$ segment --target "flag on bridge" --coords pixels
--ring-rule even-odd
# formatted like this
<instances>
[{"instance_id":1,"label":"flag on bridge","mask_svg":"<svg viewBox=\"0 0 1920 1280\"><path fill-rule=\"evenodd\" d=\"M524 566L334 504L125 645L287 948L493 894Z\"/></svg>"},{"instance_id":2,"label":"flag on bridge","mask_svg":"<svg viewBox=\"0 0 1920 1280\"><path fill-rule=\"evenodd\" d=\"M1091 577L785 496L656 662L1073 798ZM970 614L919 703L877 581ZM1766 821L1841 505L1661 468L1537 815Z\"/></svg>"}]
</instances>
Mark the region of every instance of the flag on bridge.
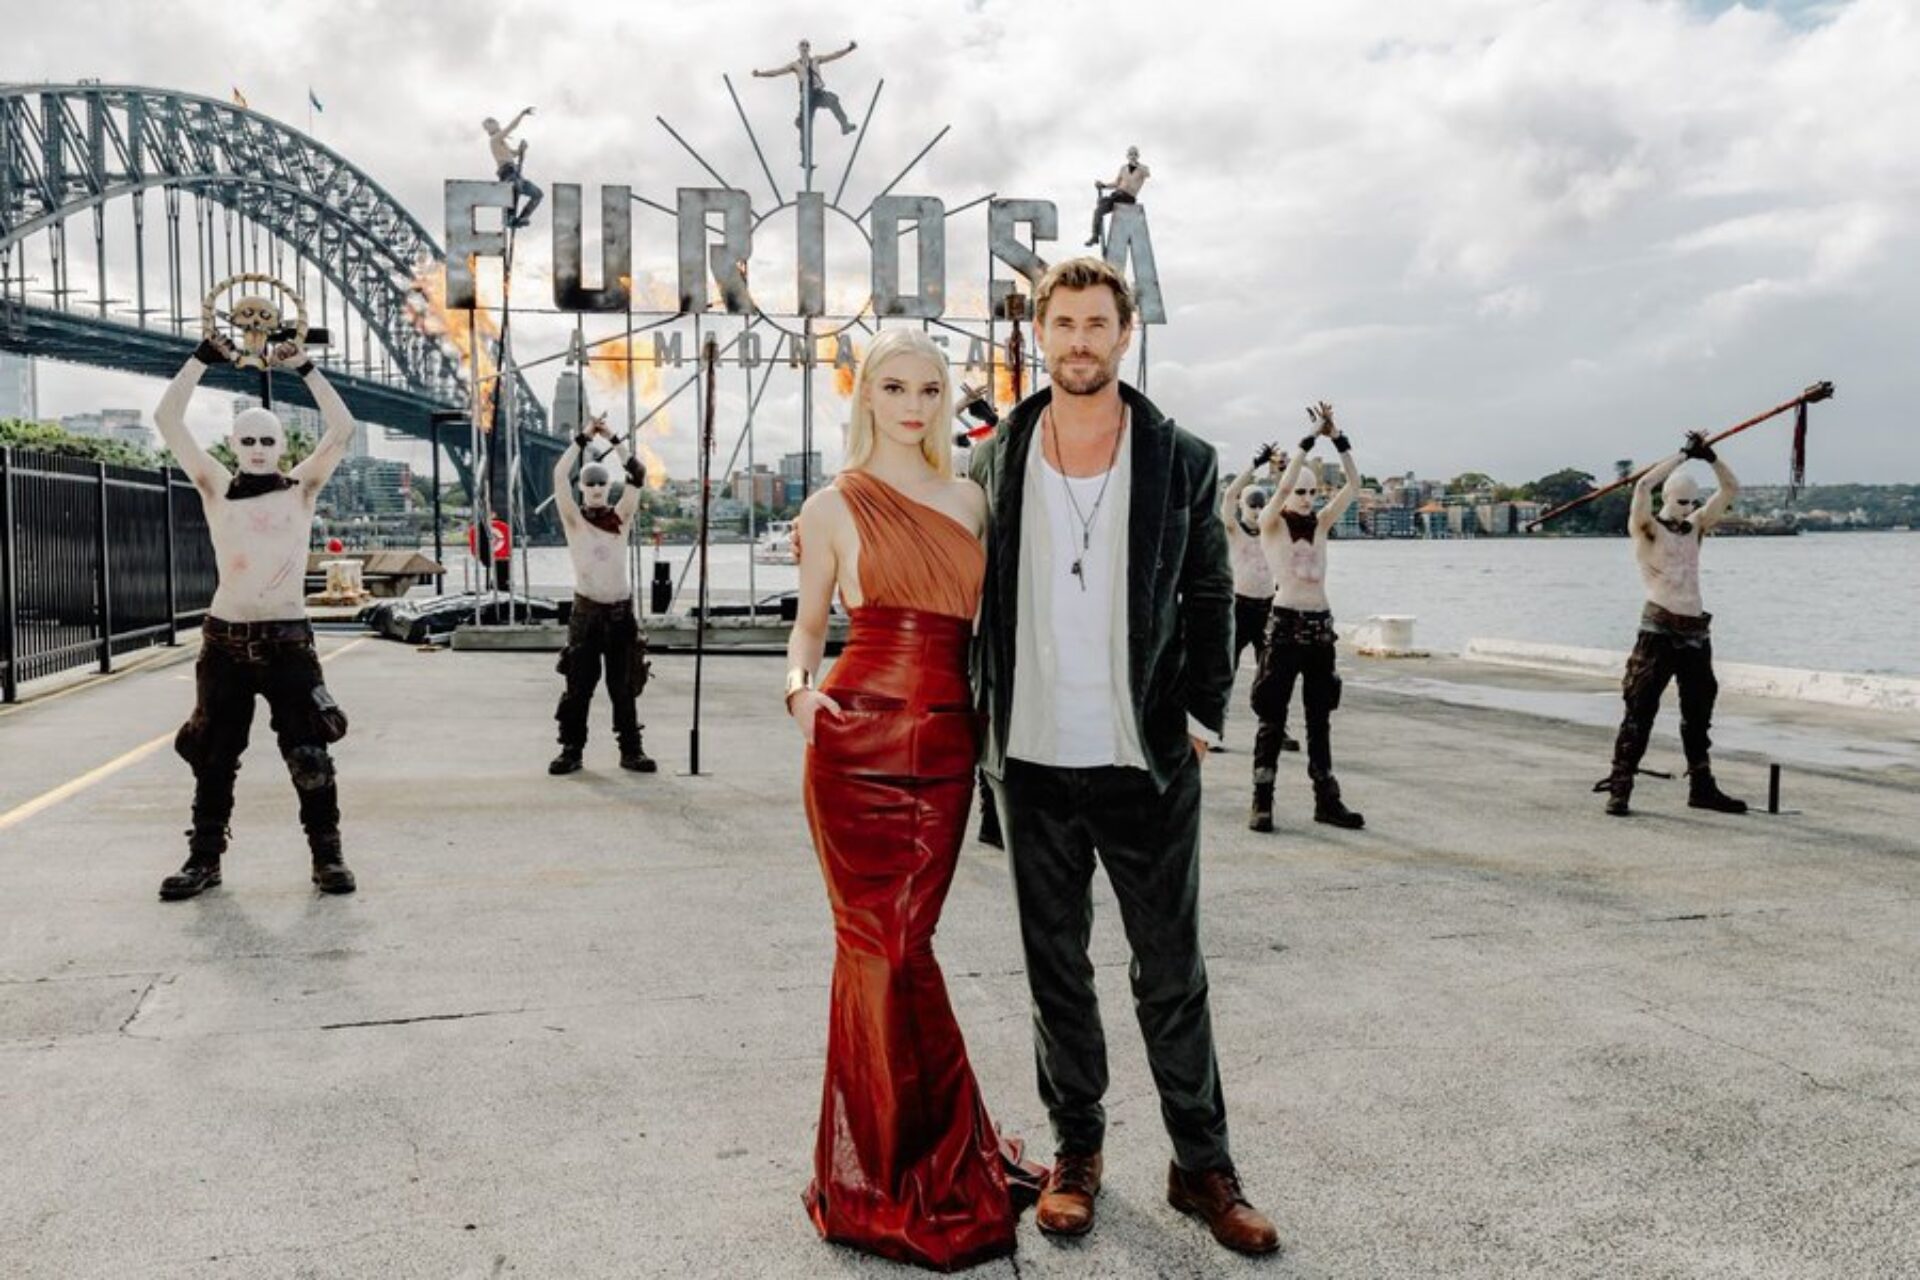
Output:
<instances>
[{"instance_id":1,"label":"flag on bridge","mask_svg":"<svg viewBox=\"0 0 1920 1280\"><path fill-rule=\"evenodd\" d=\"M309 101L312 108L316 111L325 111L323 106L310 86L309 89Z\"/></svg>"},{"instance_id":2,"label":"flag on bridge","mask_svg":"<svg viewBox=\"0 0 1920 1280\"><path fill-rule=\"evenodd\" d=\"M247 110L249 105L245 97L237 86L232 88L232 98L235 105Z\"/></svg>"}]
</instances>

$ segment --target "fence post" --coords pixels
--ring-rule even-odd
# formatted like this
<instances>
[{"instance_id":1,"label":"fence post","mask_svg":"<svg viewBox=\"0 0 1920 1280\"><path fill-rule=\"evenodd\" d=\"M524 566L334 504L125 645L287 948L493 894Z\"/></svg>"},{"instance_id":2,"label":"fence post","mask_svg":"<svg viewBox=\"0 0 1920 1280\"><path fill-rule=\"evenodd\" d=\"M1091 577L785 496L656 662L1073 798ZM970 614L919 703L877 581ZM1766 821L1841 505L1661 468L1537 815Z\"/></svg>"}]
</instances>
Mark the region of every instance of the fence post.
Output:
<instances>
[{"instance_id":1,"label":"fence post","mask_svg":"<svg viewBox=\"0 0 1920 1280\"><path fill-rule=\"evenodd\" d=\"M176 535L173 480L170 467L163 465L159 469L164 498L164 517L166 526L165 592L166 604L167 646L177 646L177 590Z\"/></svg>"},{"instance_id":2,"label":"fence post","mask_svg":"<svg viewBox=\"0 0 1920 1280\"><path fill-rule=\"evenodd\" d=\"M4 642L5 667L0 670L0 700L10 704L18 700L18 596L14 522L13 450L0 446L0 641Z\"/></svg>"},{"instance_id":3,"label":"fence post","mask_svg":"<svg viewBox=\"0 0 1920 1280\"><path fill-rule=\"evenodd\" d=\"M99 623L101 638L100 672L106 674L112 671L113 624L107 523L108 507L108 490L106 464L98 461L95 465L96 481L98 487L96 548L98 560L97 589L100 610Z\"/></svg>"}]
</instances>

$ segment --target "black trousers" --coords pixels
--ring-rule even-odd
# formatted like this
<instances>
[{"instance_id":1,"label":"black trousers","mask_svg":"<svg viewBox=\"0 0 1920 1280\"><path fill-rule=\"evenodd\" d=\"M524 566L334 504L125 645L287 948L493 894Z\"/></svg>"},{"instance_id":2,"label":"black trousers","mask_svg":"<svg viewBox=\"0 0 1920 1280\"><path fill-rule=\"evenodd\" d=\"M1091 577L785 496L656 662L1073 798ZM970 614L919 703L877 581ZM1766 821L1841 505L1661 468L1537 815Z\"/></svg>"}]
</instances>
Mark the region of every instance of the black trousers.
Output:
<instances>
[{"instance_id":1,"label":"black trousers","mask_svg":"<svg viewBox=\"0 0 1920 1280\"><path fill-rule=\"evenodd\" d=\"M516 201L523 199L527 201L510 215L523 220L529 218L544 200L544 190L525 178L518 164L508 163L498 166L497 178L502 181L512 182Z\"/></svg>"},{"instance_id":2,"label":"black trousers","mask_svg":"<svg viewBox=\"0 0 1920 1280\"><path fill-rule=\"evenodd\" d=\"M1630 656L1623 680L1624 716L1615 742L1613 775L1632 778L1646 750L1664 692L1670 682L1677 681L1681 716L1680 735L1689 771L1704 770L1710 766L1710 724L1719 686L1712 668L1711 642L1703 636L1691 638L1641 631Z\"/></svg>"},{"instance_id":3,"label":"black trousers","mask_svg":"<svg viewBox=\"0 0 1920 1280\"><path fill-rule=\"evenodd\" d=\"M836 93L825 89L815 89L811 95L812 108L816 112L822 109L829 110L843 130L850 128L851 124ZM802 118L797 114L795 124L797 129L804 129ZM806 103L806 98L803 94L802 103Z\"/></svg>"},{"instance_id":4,"label":"black trousers","mask_svg":"<svg viewBox=\"0 0 1920 1280\"><path fill-rule=\"evenodd\" d=\"M235 780L249 740L257 696L267 700L271 726L299 799L300 822L309 836L337 834L340 818L334 764L327 747L344 733L345 721L326 690L310 627L303 623L272 624L284 638L246 642L216 638L212 633L219 620L210 620L195 669L196 703L192 714L176 735L175 750L194 769L195 789L192 812L195 846L218 847L233 813Z\"/></svg>"},{"instance_id":5,"label":"black trousers","mask_svg":"<svg viewBox=\"0 0 1920 1280\"><path fill-rule=\"evenodd\" d=\"M1083 1154L1102 1149L1105 1130L1103 1099L1109 1080L1103 1027L1088 950L1093 914L1091 886L1096 857L1107 870L1133 957L1129 971L1136 1013L1177 1163L1192 1171L1230 1164L1225 1107L1210 1019L1207 976L1200 948L1198 911L1201 773L1198 760L1189 760L1163 794L1144 770L1117 768L1055 768L1009 759L1003 779L993 779L1016 895L1033 1008L1038 1084L1059 1152Z\"/></svg>"},{"instance_id":6,"label":"black trousers","mask_svg":"<svg viewBox=\"0 0 1920 1280\"><path fill-rule=\"evenodd\" d=\"M1234 598L1234 668L1237 672L1245 650L1250 646L1255 649L1256 671L1266 648L1266 633L1272 606L1270 597L1253 597L1236 594Z\"/></svg>"},{"instance_id":7,"label":"black trousers","mask_svg":"<svg viewBox=\"0 0 1920 1280\"><path fill-rule=\"evenodd\" d=\"M1118 204L1137 204L1136 197L1118 189L1109 189L1098 196L1093 216L1091 236L1097 239L1104 235L1104 220Z\"/></svg>"},{"instance_id":8,"label":"black trousers","mask_svg":"<svg viewBox=\"0 0 1920 1280\"><path fill-rule=\"evenodd\" d=\"M1302 643L1285 625L1284 610L1275 610L1250 699L1259 722L1254 748L1254 783L1273 783L1295 684L1300 683L1306 723L1309 776L1317 781L1332 776L1330 736L1331 713L1339 706L1341 683L1336 671L1336 651L1331 639Z\"/></svg>"},{"instance_id":9,"label":"black trousers","mask_svg":"<svg viewBox=\"0 0 1920 1280\"><path fill-rule=\"evenodd\" d=\"M570 616L568 642L555 668L567 681L555 715L560 727L558 740L564 747L583 748L588 738L588 718L593 696L604 668L615 733L622 755L640 750L642 725L637 721L637 700L647 681L650 665L631 601L605 605L576 595Z\"/></svg>"}]
</instances>

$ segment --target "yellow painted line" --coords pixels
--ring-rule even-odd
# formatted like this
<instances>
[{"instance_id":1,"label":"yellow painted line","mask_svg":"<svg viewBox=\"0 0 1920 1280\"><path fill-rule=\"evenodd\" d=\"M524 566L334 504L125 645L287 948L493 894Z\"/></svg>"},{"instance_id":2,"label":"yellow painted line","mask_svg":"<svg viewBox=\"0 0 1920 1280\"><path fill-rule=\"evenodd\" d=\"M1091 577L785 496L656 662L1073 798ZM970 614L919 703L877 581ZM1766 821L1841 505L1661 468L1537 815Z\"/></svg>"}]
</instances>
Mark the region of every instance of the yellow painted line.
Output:
<instances>
[{"instance_id":1,"label":"yellow painted line","mask_svg":"<svg viewBox=\"0 0 1920 1280\"><path fill-rule=\"evenodd\" d=\"M0 815L0 832L13 827L139 762L162 746L172 741L177 731L171 730ZM351 650L373 637L360 637L320 657L323 663Z\"/></svg>"}]
</instances>

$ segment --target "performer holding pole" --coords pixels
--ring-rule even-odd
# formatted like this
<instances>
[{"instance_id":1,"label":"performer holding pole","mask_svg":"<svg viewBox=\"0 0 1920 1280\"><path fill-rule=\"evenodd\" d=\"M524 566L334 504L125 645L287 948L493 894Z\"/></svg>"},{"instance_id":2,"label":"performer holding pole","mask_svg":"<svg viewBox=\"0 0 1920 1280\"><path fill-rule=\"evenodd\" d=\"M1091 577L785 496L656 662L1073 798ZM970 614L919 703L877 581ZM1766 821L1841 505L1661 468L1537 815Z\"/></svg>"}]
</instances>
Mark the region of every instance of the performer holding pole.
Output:
<instances>
[{"instance_id":1,"label":"performer holding pole","mask_svg":"<svg viewBox=\"0 0 1920 1280\"><path fill-rule=\"evenodd\" d=\"M637 719L637 702L650 673L646 644L634 609L625 530L637 509L647 473L632 455L630 439L614 445L602 415L586 425L556 463L552 488L574 570L575 588L566 644L556 668L567 683L556 712L561 750L549 766L550 774L561 775L581 770L591 704L603 665L623 770L654 773L658 765L642 750L642 726ZM625 474L625 488L617 504L608 503L613 474L603 460L610 453L618 457ZM606 442L607 448L580 469L580 500L573 498L572 468L595 440Z\"/></svg>"},{"instance_id":2,"label":"performer holding pole","mask_svg":"<svg viewBox=\"0 0 1920 1280\"><path fill-rule=\"evenodd\" d=\"M1690 807L1737 814L1747 812L1748 804L1721 793L1711 772L1709 728L1717 692L1709 634L1710 615L1704 610L1699 578L1699 557L1704 536L1726 515L1739 491L1738 480L1701 432L1689 432L1681 450L1645 471L1635 483L1628 525L1647 597L1634 650L1627 664L1623 685L1625 712L1616 741L1611 773L1594 788L1608 793L1607 814L1628 816L1633 786L1665 688L1671 680L1679 683L1680 733L1687 764ZM1702 503L1698 482L1678 471L1691 458L1709 463L1719 483L1714 495ZM1664 504L1655 514L1653 492L1660 488Z\"/></svg>"},{"instance_id":3,"label":"performer holding pole","mask_svg":"<svg viewBox=\"0 0 1920 1280\"><path fill-rule=\"evenodd\" d=\"M1346 436L1336 429L1331 406L1324 401L1307 410L1316 430L1303 439L1277 485L1277 499L1267 504L1260 516L1261 541L1276 583L1265 648L1250 700L1260 722L1254 749L1254 790L1248 829L1270 833L1277 764L1287 713L1296 680L1300 681L1306 720L1308 765L1315 796L1315 821L1347 828L1363 827L1363 815L1346 809L1331 764L1330 717L1339 704L1342 683L1335 671L1335 634L1325 586L1327 543L1331 529L1359 493L1362 480ZM1322 435L1331 438L1345 472L1343 486L1316 516L1313 510L1314 484L1307 456Z\"/></svg>"},{"instance_id":4,"label":"performer holding pole","mask_svg":"<svg viewBox=\"0 0 1920 1280\"><path fill-rule=\"evenodd\" d=\"M257 697L265 697L280 750L299 798L299 813L310 847L313 883L325 894L351 894L357 884L343 857L335 769L328 746L344 737L348 721L325 686L304 599L307 548L318 495L351 446L355 425L347 407L300 345L306 329L279 330L277 316L252 324L248 318L274 310L264 299L246 299L232 312L252 350L263 334L293 332L257 356L246 355L213 327L165 391L154 416L161 436L201 495L217 565L218 585L203 626L193 714L176 736L175 749L192 767L195 779L188 860L159 887L162 900L187 900L221 883L237 772L249 739ZM240 473L232 474L195 441L185 424L185 408L207 368L242 359L258 367L288 368L301 378L320 410L326 429L312 454L286 474L279 467L288 445L285 427L268 408L249 408L235 416L229 439Z\"/></svg>"},{"instance_id":5,"label":"performer holding pole","mask_svg":"<svg viewBox=\"0 0 1920 1280\"><path fill-rule=\"evenodd\" d=\"M1269 490L1254 483L1264 470L1270 482L1279 480L1289 459L1275 444L1266 444L1255 454L1251 464L1224 488L1220 514L1226 529L1230 562L1234 579L1234 669L1236 677L1244 651L1251 645L1255 653L1257 671L1265 650L1265 637L1276 585L1260 539L1259 518L1271 496ZM1282 731L1281 750L1299 750L1299 742Z\"/></svg>"}]
</instances>

